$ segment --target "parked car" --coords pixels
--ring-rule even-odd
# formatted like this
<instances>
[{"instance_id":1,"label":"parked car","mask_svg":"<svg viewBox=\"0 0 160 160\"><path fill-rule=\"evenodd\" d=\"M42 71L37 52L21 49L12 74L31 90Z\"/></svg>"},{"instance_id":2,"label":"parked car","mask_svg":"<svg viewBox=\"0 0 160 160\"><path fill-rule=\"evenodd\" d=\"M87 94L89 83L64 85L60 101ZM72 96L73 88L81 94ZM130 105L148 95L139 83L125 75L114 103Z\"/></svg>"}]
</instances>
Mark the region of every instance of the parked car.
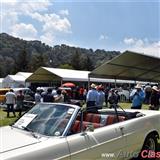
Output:
<instances>
[{"instance_id":1,"label":"parked car","mask_svg":"<svg viewBox=\"0 0 160 160\"><path fill-rule=\"evenodd\" d=\"M24 95L24 100L27 101L34 101L34 92L32 92L30 88L12 88L15 94L17 95L19 93L20 89Z\"/></svg>"},{"instance_id":2,"label":"parked car","mask_svg":"<svg viewBox=\"0 0 160 160\"><path fill-rule=\"evenodd\" d=\"M129 90L127 90L119 88L112 88L109 92L109 96L111 94L111 90L115 90L116 91L117 90L120 97L120 102L128 102L130 99L130 94Z\"/></svg>"},{"instance_id":3,"label":"parked car","mask_svg":"<svg viewBox=\"0 0 160 160\"><path fill-rule=\"evenodd\" d=\"M107 154L112 154L112 159L122 160L129 159L140 154L146 157L150 156L150 151L157 154L157 140L160 134L160 112L156 111L142 110L129 110L113 109L103 109L98 111L98 113L87 113L81 108L75 105L56 103L39 103L26 113L11 126L0 127L1 138L0 153L0 157L4 160L49 160L53 159L64 160L87 159L93 160L100 159L106 159Z\"/></svg>"},{"instance_id":4,"label":"parked car","mask_svg":"<svg viewBox=\"0 0 160 160\"><path fill-rule=\"evenodd\" d=\"M9 88L0 88L0 104L4 104L6 99L5 98L5 94L11 89Z\"/></svg>"},{"instance_id":5,"label":"parked car","mask_svg":"<svg viewBox=\"0 0 160 160\"><path fill-rule=\"evenodd\" d=\"M119 88L118 93L120 96L120 101L123 102L128 102L130 98L130 92L128 90L120 89Z\"/></svg>"},{"instance_id":6,"label":"parked car","mask_svg":"<svg viewBox=\"0 0 160 160\"><path fill-rule=\"evenodd\" d=\"M20 89L24 95L24 104L22 110L22 111L26 111L33 107L34 103L35 105L34 92L32 92L30 88L12 88L15 94L17 95L19 93ZM17 108L16 104L15 106L15 110L18 111Z\"/></svg>"}]
</instances>

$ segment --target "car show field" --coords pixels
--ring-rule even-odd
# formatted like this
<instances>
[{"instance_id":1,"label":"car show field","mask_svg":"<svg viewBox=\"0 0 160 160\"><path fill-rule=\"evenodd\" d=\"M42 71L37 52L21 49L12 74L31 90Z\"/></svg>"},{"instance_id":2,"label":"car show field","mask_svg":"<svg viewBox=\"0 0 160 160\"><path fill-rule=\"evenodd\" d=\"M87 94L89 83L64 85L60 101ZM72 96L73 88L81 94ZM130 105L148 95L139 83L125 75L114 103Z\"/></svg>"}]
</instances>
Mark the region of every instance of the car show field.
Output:
<instances>
[{"instance_id":1,"label":"car show field","mask_svg":"<svg viewBox=\"0 0 160 160\"><path fill-rule=\"evenodd\" d=\"M121 108L109 109L105 108L95 113L85 112L84 109L78 106L69 104L53 103L39 103L21 117L14 123L15 118L6 118L11 120L10 121L6 120L5 115L1 109L0 113L1 117L1 126L4 125L11 124L8 126L0 127L0 129L3 139L2 138L3 147L0 148L0 152L2 159L18 160L23 159L29 160L37 158L41 160L44 159L82 159L86 158L89 159L106 159L105 154L109 153L113 153L114 155L113 159L130 159L133 157L141 158L150 156L149 150L156 154L158 158L160 148L157 140L160 132L159 122L160 124L160 115L159 111L151 111L147 110L147 106L144 106L143 110L133 110L127 109L131 104L120 104L125 107L121 110ZM19 141L13 140L12 137L19 137ZM9 143L9 139L12 139L12 143ZM4 140L8 138L8 142ZM131 153L126 156L127 153Z\"/></svg>"}]
</instances>

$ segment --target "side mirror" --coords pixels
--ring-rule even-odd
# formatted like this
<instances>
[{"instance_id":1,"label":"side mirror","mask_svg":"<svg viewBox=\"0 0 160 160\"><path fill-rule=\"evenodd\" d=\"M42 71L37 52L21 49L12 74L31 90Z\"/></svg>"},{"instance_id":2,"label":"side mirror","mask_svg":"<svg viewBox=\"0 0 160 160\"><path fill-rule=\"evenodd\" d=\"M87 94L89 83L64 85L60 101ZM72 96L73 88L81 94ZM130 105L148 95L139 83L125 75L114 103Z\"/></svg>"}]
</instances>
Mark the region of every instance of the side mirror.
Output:
<instances>
[{"instance_id":1,"label":"side mirror","mask_svg":"<svg viewBox=\"0 0 160 160\"><path fill-rule=\"evenodd\" d=\"M90 123L86 126L86 130L84 131L94 132L94 127L92 123Z\"/></svg>"}]
</instances>

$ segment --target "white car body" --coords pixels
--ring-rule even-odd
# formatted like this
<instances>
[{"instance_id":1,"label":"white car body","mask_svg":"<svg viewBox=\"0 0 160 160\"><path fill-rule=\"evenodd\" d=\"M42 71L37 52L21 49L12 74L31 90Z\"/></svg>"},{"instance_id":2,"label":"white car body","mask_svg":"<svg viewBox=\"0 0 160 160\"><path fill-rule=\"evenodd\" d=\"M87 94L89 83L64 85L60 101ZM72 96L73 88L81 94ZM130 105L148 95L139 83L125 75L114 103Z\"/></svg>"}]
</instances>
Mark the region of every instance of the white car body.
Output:
<instances>
[{"instance_id":1,"label":"white car body","mask_svg":"<svg viewBox=\"0 0 160 160\"><path fill-rule=\"evenodd\" d=\"M118 90L118 94L120 95L120 101L122 102L129 101L130 97L130 92L127 90L125 90L121 89L123 90Z\"/></svg>"},{"instance_id":2,"label":"white car body","mask_svg":"<svg viewBox=\"0 0 160 160\"><path fill-rule=\"evenodd\" d=\"M75 111L71 110L67 111L67 113L72 114L70 119L62 135L59 135L59 132L54 132L54 136L48 136L40 134L36 134L22 129L21 127L17 128L13 126L9 126L1 127L0 130L1 143L0 144L0 159L7 160L53 160L57 159L66 160L78 160L85 159L89 160L104 159L113 159L122 160L129 159L133 156L137 155L141 150L143 146L144 142L148 135L155 135L156 139L160 134L160 111L140 110L125 110L128 115L136 114L136 117L125 120L112 124L95 128L94 131L88 130L82 131L78 133L72 134L67 135L67 128L69 129L76 117L76 115L80 109L80 107L74 105L60 104L60 105L73 107ZM99 114L102 122L103 117L109 116L113 113L114 109L101 109L98 114ZM21 126L20 122L25 123L30 123L22 117L16 123ZM24 122L22 122L23 118Z\"/></svg>"}]
</instances>

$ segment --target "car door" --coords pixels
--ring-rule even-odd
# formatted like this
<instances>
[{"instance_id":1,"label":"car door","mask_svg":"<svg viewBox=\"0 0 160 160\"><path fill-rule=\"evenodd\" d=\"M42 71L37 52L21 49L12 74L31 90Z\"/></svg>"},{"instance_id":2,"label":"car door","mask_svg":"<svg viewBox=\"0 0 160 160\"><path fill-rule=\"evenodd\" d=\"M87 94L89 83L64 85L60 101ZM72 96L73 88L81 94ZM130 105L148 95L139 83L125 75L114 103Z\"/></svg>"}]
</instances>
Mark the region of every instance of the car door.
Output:
<instances>
[{"instance_id":1,"label":"car door","mask_svg":"<svg viewBox=\"0 0 160 160\"><path fill-rule=\"evenodd\" d=\"M105 158L112 159L118 159L118 160L122 159L124 160L123 154L125 153L126 149L126 145L125 128L126 127L122 126L123 122L119 122L121 123L114 124L100 128L94 130L96 131L92 132L89 132L87 133L89 137L88 140L89 140L90 148L90 158L93 159L107 159Z\"/></svg>"},{"instance_id":2,"label":"car door","mask_svg":"<svg viewBox=\"0 0 160 160\"><path fill-rule=\"evenodd\" d=\"M89 137L88 134L84 133L76 133L78 134L71 135L67 137L67 139L71 155L71 160L76 160L80 159L79 160L83 159L84 160L89 158L88 154L89 152L90 145L89 144L89 139L88 141Z\"/></svg>"},{"instance_id":3,"label":"car door","mask_svg":"<svg viewBox=\"0 0 160 160\"><path fill-rule=\"evenodd\" d=\"M117 159L125 159L118 157L125 151L126 143L126 139L124 135L125 134L123 130L125 128L121 128L120 123L119 123L95 129L93 132L86 131L88 132L79 133L74 135L68 136L67 140L68 142L71 154L71 160L90 159L104 159L108 158ZM110 156L112 157L107 157Z\"/></svg>"},{"instance_id":4,"label":"car door","mask_svg":"<svg viewBox=\"0 0 160 160\"><path fill-rule=\"evenodd\" d=\"M127 152L132 154L134 157L138 156L139 153L142 148L144 141L144 136L147 131L148 130L150 130L147 128L150 128L148 121L145 119L142 118L144 117L140 117L138 118L132 119L125 122L126 130L127 150Z\"/></svg>"}]
</instances>

